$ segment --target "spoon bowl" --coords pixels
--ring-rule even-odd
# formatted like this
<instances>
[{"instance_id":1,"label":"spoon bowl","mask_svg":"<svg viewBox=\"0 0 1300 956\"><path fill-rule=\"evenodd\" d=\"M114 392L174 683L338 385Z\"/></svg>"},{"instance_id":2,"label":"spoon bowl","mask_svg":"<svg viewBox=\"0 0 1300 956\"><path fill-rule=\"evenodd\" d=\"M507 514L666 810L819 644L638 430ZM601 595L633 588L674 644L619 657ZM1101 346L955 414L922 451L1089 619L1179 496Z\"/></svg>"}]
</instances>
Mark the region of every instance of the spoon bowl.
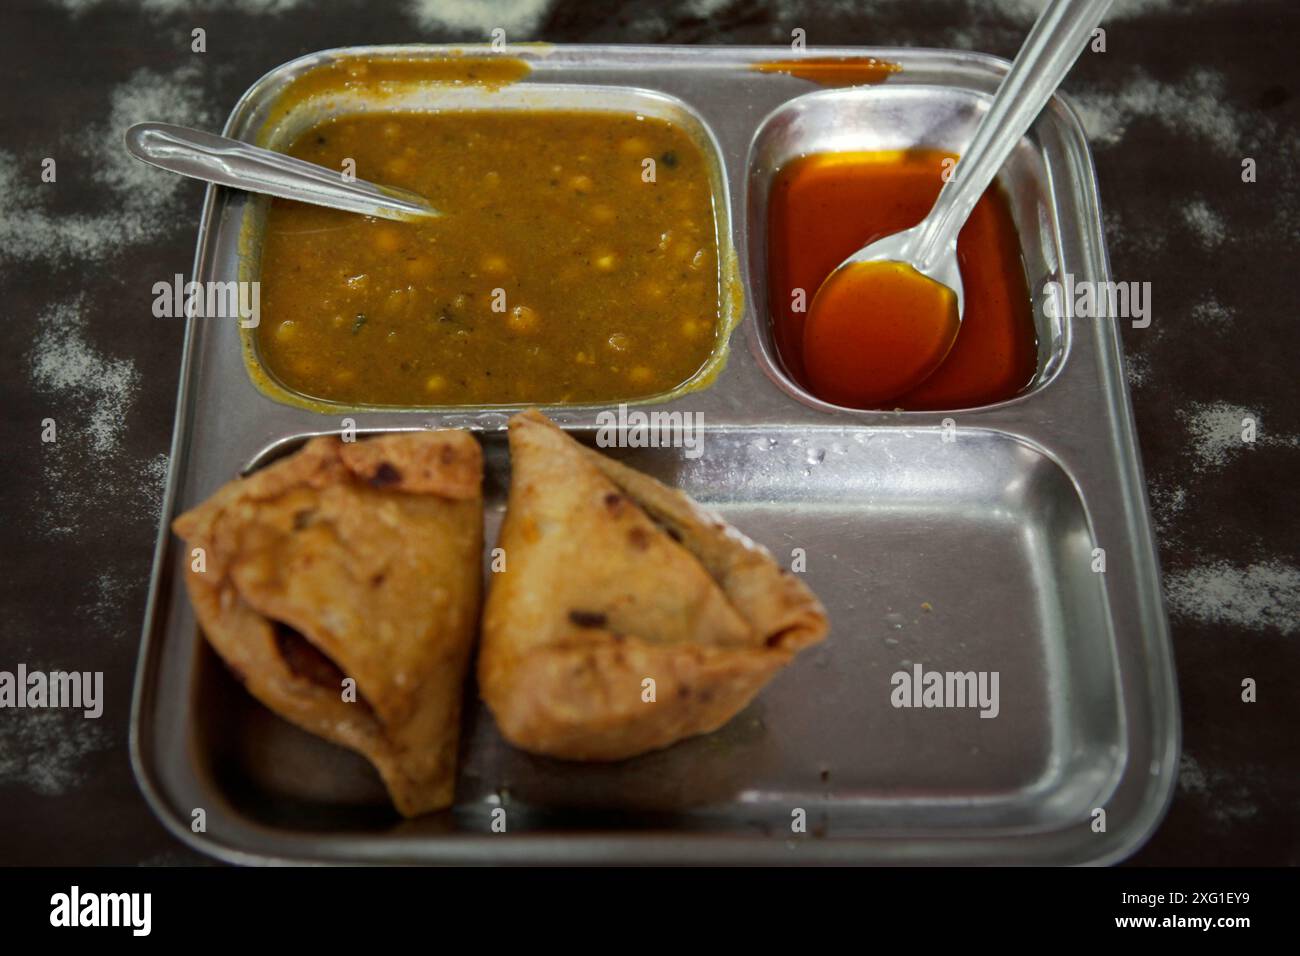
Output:
<instances>
[{"instance_id":1,"label":"spoon bowl","mask_svg":"<svg viewBox=\"0 0 1300 956\"><path fill-rule=\"evenodd\" d=\"M885 236L872 242L851 255L837 268L837 272L854 263L883 262L894 262L905 263L921 275L948 288L955 298L958 316L964 313L964 301L962 279L956 252L956 235L952 240L950 247L942 250L942 254L923 260L916 257L914 251L922 240L922 225Z\"/></svg>"},{"instance_id":2,"label":"spoon bowl","mask_svg":"<svg viewBox=\"0 0 1300 956\"><path fill-rule=\"evenodd\" d=\"M816 393L835 404L866 408L906 393L925 380L943 362L956 340L962 312L962 283L956 255L941 257L924 273L907 260L914 229L887 236L862 249L831 273L818 289L804 335L804 356Z\"/></svg>"}]
</instances>

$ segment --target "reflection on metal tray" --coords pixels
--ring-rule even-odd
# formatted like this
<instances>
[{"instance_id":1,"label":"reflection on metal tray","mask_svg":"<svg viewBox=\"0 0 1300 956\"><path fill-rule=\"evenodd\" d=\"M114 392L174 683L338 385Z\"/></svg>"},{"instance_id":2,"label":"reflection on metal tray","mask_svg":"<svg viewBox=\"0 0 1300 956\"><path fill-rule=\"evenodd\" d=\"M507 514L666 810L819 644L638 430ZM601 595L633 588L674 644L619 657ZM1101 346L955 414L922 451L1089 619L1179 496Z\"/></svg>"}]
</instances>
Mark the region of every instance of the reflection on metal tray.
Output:
<instances>
[{"instance_id":1,"label":"reflection on metal tray","mask_svg":"<svg viewBox=\"0 0 1300 956\"><path fill-rule=\"evenodd\" d=\"M555 84L651 91L696 116L721 157L719 215L738 254L745 309L725 367L711 386L661 406L704 415L706 454L692 459L676 448L623 450L626 461L685 490L787 561L794 547L807 552L807 581L827 605L833 627L827 643L803 655L721 731L628 762L590 766L535 758L505 745L482 706L467 699L457 803L451 811L405 822L395 818L369 765L276 719L241 691L201 640L180 582L185 557L165 524L235 475L293 447L304 435L340 429L342 410L322 412L272 401L249 381L236 323L192 320L187 330L176 433L136 688L131 743L137 778L157 813L180 838L224 859L371 862L851 862L1073 863L1114 861L1133 851L1159 823L1173 786L1179 734L1168 635L1116 329L1104 321L1039 319L1039 373L1023 395L987 408L941 412L855 412L822 404L786 378L772 345L765 302L765 189L786 158L809 150L926 147L960 151L1006 66L987 56L937 51L827 49L825 55L873 55L903 66L881 86L836 91L751 67L789 51L748 48L524 47L533 70L520 88ZM1019 231L1031 289L1070 273L1078 280L1108 278L1093 173L1078 120L1054 100L1000 175ZM471 427L486 447L488 540L495 538L508 481L503 408L351 412L360 429ZM927 670L999 671L1000 713L992 720L971 709L900 709L890 705L891 675L919 664ZM207 195L194 278L228 281L247 269L257 203L215 188ZM253 139L283 87L331 53L288 63L259 81L234 110L226 134ZM557 421L590 442L598 407L548 409ZM446 48L414 47L337 52L445 57ZM509 833L493 834L487 824L495 806L509 808ZM206 810L206 833L190 831L192 809ZM791 832L792 809L806 811L807 833ZM1105 549L1105 572L1095 571L1095 548Z\"/></svg>"}]
</instances>

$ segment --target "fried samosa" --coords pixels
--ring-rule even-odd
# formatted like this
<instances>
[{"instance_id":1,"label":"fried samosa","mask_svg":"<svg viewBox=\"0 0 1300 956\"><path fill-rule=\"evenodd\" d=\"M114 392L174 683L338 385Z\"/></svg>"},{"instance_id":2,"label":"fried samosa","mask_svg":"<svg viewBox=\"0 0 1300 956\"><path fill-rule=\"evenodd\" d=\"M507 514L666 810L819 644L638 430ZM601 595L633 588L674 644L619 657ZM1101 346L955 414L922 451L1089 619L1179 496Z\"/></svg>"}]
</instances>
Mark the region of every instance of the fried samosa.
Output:
<instances>
[{"instance_id":1,"label":"fried samosa","mask_svg":"<svg viewBox=\"0 0 1300 956\"><path fill-rule=\"evenodd\" d=\"M770 678L803 648L823 640L828 628L824 610L813 594L764 550L680 492L576 442L536 410L514 415L508 426L513 478L499 541L506 568L491 577L477 671L481 692L506 739L529 752L574 760L617 760L661 748L687 737L714 731L745 707Z\"/></svg>"},{"instance_id":2,"label":"fried samosa","mask_svg":"<svg viewBox=\"0 0 1300 956\"><path fill-rule=\"evenodd\" d=\"M407 817L446 807L452 803L463 684L476 631L480 600L482 535L482 456L478 443L465 431L396 433L359 442L317 437L291 456L221 488L204 503L175 519L172 529L203 557L192 562L185 582L204 634L233 672L264 705L305 730L363 754L377 768L397 809Z\"/></svg>"}]
</instances>

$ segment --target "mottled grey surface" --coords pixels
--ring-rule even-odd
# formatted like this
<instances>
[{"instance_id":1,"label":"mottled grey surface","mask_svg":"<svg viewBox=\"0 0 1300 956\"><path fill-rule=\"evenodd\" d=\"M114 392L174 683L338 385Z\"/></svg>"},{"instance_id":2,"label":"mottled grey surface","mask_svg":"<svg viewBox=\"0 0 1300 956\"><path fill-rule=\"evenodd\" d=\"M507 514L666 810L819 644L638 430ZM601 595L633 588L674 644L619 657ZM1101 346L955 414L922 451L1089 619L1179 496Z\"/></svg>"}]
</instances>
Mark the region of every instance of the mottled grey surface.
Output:
<instances>
[{"instance_id":1,"label":"mottled grey surface","mask_svg":"<svg viewBox=\"0 0 1300 956\"><path fill-rule=\"evenodd\" d=\"M126 124L149 118L216 128L240 93L263 72L303 52L356 43L477 40L498 25L511 37L568 42L783 43L800 26L811 44L915 45L979 49L1011 57L1040 4L1034 0L870 0L817 3L780 0L647 0L620 4L533 0L377 0L316 4L293 0L10 1L0 13L0 64L7 94L0 118L0 379L9 470L0 492L5 540L0 571L0 668L103 670L107 701L98 722L63 711L0 711L0 863L167 863L197 861L153 821L131 778L125 746L129 699L174 406L182 326L150 316L152 283L189 270L203 187L134 166L119 145ZM1300 551L1294 482L1300 455L1300 410L1295 401L1297 324L1292 283L1300 256L1300 129L1295 98L1300 8L1293 0L1118 0L1107 24L1107 52L1086 54L1066 84L1093 141L1115 278L1153 283L1154 317L1149 329L1123 329L1133 397L1164 566L1184 715L1184 753L1178 791L1167 821L1133 862L1176 865L1300 863L1296 808L1300 801L1300 697L1294 690L1300 623ZM208 53L190 53L190 30L206 29ZM1258 703L1239 699L1243 678L1258 680ZM57 182L40 182L45 157L57 160ZM39 440L46 417L57 421L58 441ZM1258 182L1242 182L1242 160L1257 162ZM1258 422L1255 442L1240 440L1245 418Z\"/></svg>"}]
</instances>

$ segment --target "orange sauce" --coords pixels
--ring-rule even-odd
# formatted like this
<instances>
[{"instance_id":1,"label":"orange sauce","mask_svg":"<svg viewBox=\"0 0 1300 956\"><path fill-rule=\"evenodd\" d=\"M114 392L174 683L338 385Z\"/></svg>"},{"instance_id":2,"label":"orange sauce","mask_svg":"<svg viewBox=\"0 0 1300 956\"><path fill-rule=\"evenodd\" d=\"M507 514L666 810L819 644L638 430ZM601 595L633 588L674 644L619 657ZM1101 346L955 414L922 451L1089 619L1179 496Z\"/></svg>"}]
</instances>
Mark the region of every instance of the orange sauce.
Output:
<instances>
[{"instance_id":1,"label":"orange sauce","mask_svg":"<svg viewBox=\"0 0 1300 956\"><path fill-rule=\"evenodd\" d=\"M959 328L957 300L952 290L899 261L855 262L833 272L817 292L806 320L803 342L805 370L813 391L824 400L847 407L868 408L888 401L917 387L939 367L954 344Z\"/></svg>"},{"instance_id":2,"label":"orange sauce","mask_svg":"<svg viewBox=\"0 0 1300 956\"><path fill-rule=\"evenodd\" d=\"M901 71L900 65L870 57L801 57L786 60L768 61L755 64L752 69L765 73L781 73L830 87L840 87L881 83L890 75Z\"/></svg>"},{"instance_id":3,"label":"orange sauce","mask_svg":"<svg viewBox=\"0 0 1300 956\"><path fill-rule=\"evenodd\" d=\"M769 196L769 301L777 349L796 382L816 394L804 364L804 337L807 312L820 285L845 258L871 241L918 224L932 206L942 185L943 160L957 157L935 149L900 152L850 152L815 154L794 160L778 171ZM1007 200L994 185L981 198L959 236L958 255L964 286L965 311L954 345L935 373L903 394L861 406L917 410L971 408L1008 399L1027 386L1037 368L1037 344L1032 305L1018 239ZM884 343L860 340L854 333L870 334L872 324L842 326L844 349L898 350L914 357L928 342L895 337Z\"/></svg>"}]
</instances>

